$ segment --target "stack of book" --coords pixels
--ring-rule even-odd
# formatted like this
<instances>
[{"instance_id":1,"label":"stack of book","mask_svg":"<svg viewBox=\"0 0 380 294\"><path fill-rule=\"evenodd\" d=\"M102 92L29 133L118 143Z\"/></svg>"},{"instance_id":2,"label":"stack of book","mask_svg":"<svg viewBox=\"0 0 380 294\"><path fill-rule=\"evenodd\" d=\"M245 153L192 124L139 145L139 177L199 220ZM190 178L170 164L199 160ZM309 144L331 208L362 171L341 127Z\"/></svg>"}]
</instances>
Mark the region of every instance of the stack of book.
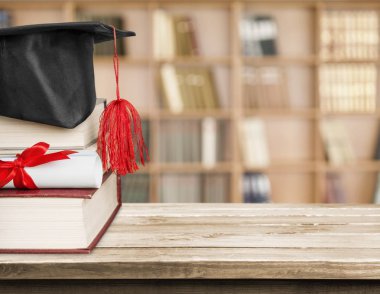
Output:
<instances>
[{"instance_id":1,"label":"stack of book","mask_svg":"<svg viewBox=\"0 0 380 294\"><path fill-rule=\"evenodd\" d=\"M323 59L377 59L379 50L379 23L377 11L373 10L325 10L321 16L321 28L320 33L321 45L320 54Z\"/></svg>"},{"instance_id":2,"label":"stack of book","mask_svg":"<svg viewBox=\"0 0 380 294\"><path fill-rule=\"evenodd\" d=\"M11 16L9 11L5 10L0 10L0 29L3 28L9 27L11 24Z\"/></svg>"},{"instance_id":3,"label":"stack of book","mask_svg":"<svg viewBox=\"0 0 380 294\"><path fill-rule=\"evenodd\" d=\"M78 152L59 162L52 162L29 168L25 167L25 171L30 175L39 189L35 190L28 190L12 189L14 182L7 184L4 189L0 189L0 229L2 237L0 239L0 252L32 252L37 253L46 252L50 253L57 252L87 253L95 246L111 223L121 205L120 180L115 174L103 173L101 162L95 150L98 131L98 123L101 113L105 106L105 100L98 99L95 109L91 115L81 124L73 129L66 129L4 117L0 116L0 135L8 140L0 140L1 161L13 161L16 154L20 154L23 150L41 141L50 143L51 147L50 152L69 149ZM78 169L84 169L83 175L89 179L90 184L85 184L80 177L77 177ZM57 185L62 174L69 176L71 180ZM75 166L79 159L83 160ZM66 171L62 166L66 163Z\"/></svg>"},{"instance_id":4,"label":"stack of book","mask_svg":"<svg viewBox=\"0 0 380 294\"><path fill-rule=\"evenodd\" d=\"M320 67L319 78L319 88L321 100L320 106L322 111L327 112L372 112L376 110L377 88L377 70L375 64L327 64Z\"/></svg>"},{"instance_id":5,"label":"stack of book","mask_svg":"<svg viewBox=\"0 0 380 294\"><path fill-rule=\"evenodd\" d=\"M125 21L121 16L117 15L97 15L79 14L77 17L78 21L97 21L106 24L114 26L116 28L122 28L126 27ZM114 46L112 42L102 42L95 45L94 54L98 56L109 56L114 54ZM127 48L126 44L123 40L123 38L117 39L117 51L119 55L127 55Z\"/></svg>"},{"instance_id":6,"label":"stack of book","mask_svg":"<svg viewBox=\"0 0 380 294\"><path fill-rule=\"evenodd\" d=\"M193 21L188 15L171 15L160 9L155 11L154 16L154 56L159 59L169 59L178 56L191 56L198 55L198 44Z\"/></svg>"},{"instance_id":7,"label":"stack of book","mask_svg":"<svg viewBox=\"0 0 380 294\"><path fill-rule=\"evenodd\" d=\"M242 42L242 54L246 56L266 56L277 55L278 53L277 43L276 39L278 34L277 25L275 21L272 16L268 15L247 15L241 20L240 27L240 34Z\"/></svg>"},{"instance_id":8,"label":"stack of book","mask_svg":"<svg viewBox=\"0 0 380 294\"><path fill-rule=\"evenodd\" d=\"M289 106L288 99L289 101L286 77L284 69L276 67L264 67L258 68L250 67L246 67L243 72L244 84L244 106L249 109L278 108L284 108Z\"/></svg>"},{"instance_id":9,"label":"stack of book","mask_svg":"<svg viewBox=\"0 0 380 294\"><path fill-rule=\"evenodd\" d=\"M168 64L164 64L160 70L160 82L162 90L162 104L164 108L169 110L174 113L179 113L185 110L200 110L215 109L219 107L219 100L212 71L210 67L178 67Z\"/></svg>"},{"instance_id":10,"label":"stack of book","mask_svg":"<svg viewBox=\"0 0 380 294\"><path fill-rule=\"evenodd\" d=\"M206 166L214 166L217 162L221 162L225 161L228 153L227 130L227 126L225 121L217 121L213 118L205 118L201 121L163 121L160 127L159 156L160 162L174 163L199 162Z\"/></svg>"}]
</instances>

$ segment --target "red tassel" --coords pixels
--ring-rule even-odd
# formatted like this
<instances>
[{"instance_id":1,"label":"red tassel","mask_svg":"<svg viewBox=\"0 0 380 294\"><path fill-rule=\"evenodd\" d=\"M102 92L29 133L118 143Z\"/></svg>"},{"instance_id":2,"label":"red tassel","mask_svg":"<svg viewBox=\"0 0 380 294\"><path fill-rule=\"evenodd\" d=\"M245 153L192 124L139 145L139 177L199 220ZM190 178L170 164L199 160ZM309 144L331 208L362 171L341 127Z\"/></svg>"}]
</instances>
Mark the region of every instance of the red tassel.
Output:
<instances>
[{"instance_id":1,"label":"red tassel","mask_svg":"<svg viewBox=\"0 0 380 294\"><path fill-rule=\"evenodd\" d=\"M136 145L140 160L143 165L145 164L145 155L149 158L142 133L141 120L137 111L133 105L127 100L120 98L119 89L119 61L117 53L116 40L116 31L114 27L114 66L116 81L116 92L117 100L112 101L105 109L100 119L100 124L97 148L102 160L104 170L110 169L120 175L124 175L128 173L132 173L139 169L136 160L135 147Z\"/></svg>"}]
</instances>

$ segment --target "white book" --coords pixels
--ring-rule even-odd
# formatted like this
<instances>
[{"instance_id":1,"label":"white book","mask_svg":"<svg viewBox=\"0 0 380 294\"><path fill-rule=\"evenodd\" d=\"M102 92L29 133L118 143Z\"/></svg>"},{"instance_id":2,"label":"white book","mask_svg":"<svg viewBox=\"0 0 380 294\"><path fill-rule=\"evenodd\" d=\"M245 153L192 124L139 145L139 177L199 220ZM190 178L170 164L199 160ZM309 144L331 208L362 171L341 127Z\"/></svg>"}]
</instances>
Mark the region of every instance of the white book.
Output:
<instances>
[{"instance_id":1,"label":"white book","mask_svg":"<svg viewBox=\"0 0 380 294\"><path fill-rule=\"evenodd\" d=\"M202 163L204 166L211 167L215 165L217 160L217 123L215 119L213 118L207 117L202 120Z\"/></svg>"},{"instance_id":2,"label":"white book","mask_svg":"<svg viewBox=\"0 0 380 294\"><path fill-rule=\"evenodd\" d=\"M154 12L153 18L154 28L154 56L159 59L172 58L175 56L175 39L173 21L172 17L168 13L161 9L159 9Z\"/></svg>"},{"instance_id":3,"label":"white book","mask_svg":"<svg viewBox=\"0 0 380 294\"><path fill-rule=\"evenodd\" d=\"M164 94L169 108L173 113L178 113L183 111L184 107L183 101L176 73L175 67L169 64L164 64L161 68L161 75Z\"/></svg>"}]
</instances>

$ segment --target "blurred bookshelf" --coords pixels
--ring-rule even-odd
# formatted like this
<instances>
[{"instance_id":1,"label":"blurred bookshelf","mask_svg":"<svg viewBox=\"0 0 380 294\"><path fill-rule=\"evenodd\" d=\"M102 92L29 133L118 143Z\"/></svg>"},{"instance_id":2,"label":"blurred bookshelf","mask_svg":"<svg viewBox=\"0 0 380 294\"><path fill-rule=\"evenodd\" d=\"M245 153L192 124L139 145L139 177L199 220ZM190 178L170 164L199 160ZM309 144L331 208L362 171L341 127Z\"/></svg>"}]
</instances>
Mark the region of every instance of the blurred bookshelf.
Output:
<instances>
[{"instance_id":1,"label":"blurred bookshelf","mask_svg":"<svg viewBox=\"0 0 380 294\"><path fill-rule=\"evenodd\" d=\"M311 203L330 202L373 203L377 193L377 180L380 169L380 148L378 141L380 111L378 107L379 53L379 21L380 3L376 1L289 1L285 0L261 1L252 0L192 1L145 0L137 1L58 0L54 1L0 1L0 26L93 19L107 20L137 32L137 37L121 43L121 91L139 110L145 123L151 161L135 175L124 178L124 201L129 202L263 202ZM112 58L106 48L100 48L94 60L97 96L112 99L114 95Z\"/></svg>"}]
</instances>

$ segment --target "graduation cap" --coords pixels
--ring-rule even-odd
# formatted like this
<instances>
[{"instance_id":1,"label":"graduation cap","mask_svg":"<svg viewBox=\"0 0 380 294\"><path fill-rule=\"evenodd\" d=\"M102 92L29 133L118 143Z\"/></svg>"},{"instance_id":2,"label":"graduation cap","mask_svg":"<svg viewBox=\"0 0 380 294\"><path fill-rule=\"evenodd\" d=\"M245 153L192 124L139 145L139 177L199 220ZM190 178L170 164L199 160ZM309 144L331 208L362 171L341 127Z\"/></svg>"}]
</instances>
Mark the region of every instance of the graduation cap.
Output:
<instances>
[{"instance_id":1,"label":"graduation cap","mask_svg":"<svg viewBox=\"0 0 380 294\"><path fill-rule=\"evenodd\" d=\"M124 174L138 170L134 146L138 147L138 153L140 160L144 165L144 155L147 151L141 132L141 123L139 115L133 105L119 96L119 63L116 47L116 38L135 36L134 32L119 30L111 26L96 22L73 22L68 23L45 24L22 26L0 29L0 115L18 119L42 123L65 128L74 128L86 119L94 109L96 102L93 61L94 43L113 40L115 52L113 59L116 79L116 99L109 104L102 115L98 141L98 150L102 158L104 168L113 170L119 174ZM114 82L112 77L109 82Z\"/></svg>"}]
</instances>

